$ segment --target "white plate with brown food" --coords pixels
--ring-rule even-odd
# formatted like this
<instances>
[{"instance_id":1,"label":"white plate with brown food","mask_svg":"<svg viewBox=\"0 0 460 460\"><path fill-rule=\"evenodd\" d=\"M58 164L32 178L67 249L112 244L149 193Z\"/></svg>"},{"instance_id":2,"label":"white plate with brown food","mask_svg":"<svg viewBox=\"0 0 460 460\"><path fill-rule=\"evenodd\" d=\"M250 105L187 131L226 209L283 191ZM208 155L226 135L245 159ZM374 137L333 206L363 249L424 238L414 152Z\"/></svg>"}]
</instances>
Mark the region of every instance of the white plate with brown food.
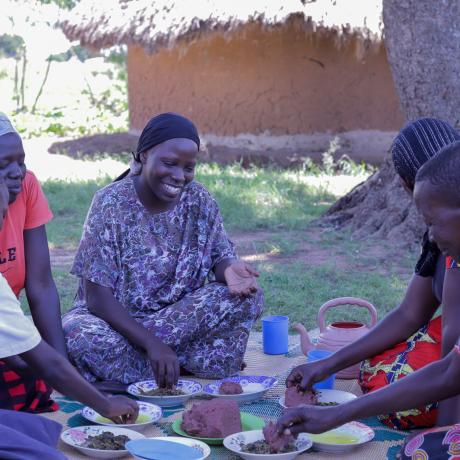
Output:
<instances>
[{"instance_id":1,"label":"white plate with brown food","mask_svg":"<svg viewBox=\"0 0 460 460\"><path fill-rule=\"evenodd\" d=\"M223 443L226 448L245 460L291 460L309 449L313 445L308 434L302 433L290 444L284 447L277 453L273 453L266 441L262 430L252 430L233 434L226 437Z\"/></svg>"},{"instance_id":2,"label":"white plate with brown food","mask_svg":"<svg viewBox=\"0 0 460 460\"><path fill-rule=\"evenodd\" d=\"M364 424L359 422L353 421L329 431L319 434L310 434L309 436L313 443L313 449L319 451L331 453L343 453L354 449L374 439L375 433L371 428Z\"/></svg>"},{"instance_id":3,"label":"white plate with brown food","mask_svg":"<svg viewBox=\"0 0 460 460\"><path fill-rule=\"evenodd\" d=\"M139 410L138 417L134 423L126 424L117 424L111 420L100 415L93 409L87 406L81 410L81 415L91 422L101 425L112 427L117 427L140 431L161 419L162 415L162 410L159 406L141 401L138 402Z\"/></svg>"},{"instance_id":4,"label":"white plate with brown food","mask_svg":"<svg viewBox=\"0 0 460 460\"><path fill-rule=\"evenodd\" d=\"M159 388L155 380L147 380L134 383L128 386L127 391L130 394L144 401L155 404L161 407L172 407L182 405L191 398L200 394L203 388L200 383L192 380L179 379L177 385L173 388Z\"/></svg>"},{"instance_id":5,"label":"white plate with brown food","mask_svg":"<svg viewBox=\"0 0 460 460\"><path fill-rule=\"evenodd\" d=\"M85 426L77 427L65 430L61 435L61 440L66 444L76 449L86 456L94 458L107 459L121 458L128 454L125 444L129 441L144 438L144 435L130 429L115 427L110 428L102 426Z\"/></svg>"},{"instance_id":6,"label":"white plate with brown food","mask_svg":"<svg viewBox=\"0 0 460 460\"><path fill-rule=\"evenodd\" d=\"M286 389L285 395L281 396L278 401L283 408L291 408L303 404L311 405L328 406L338 405L357 398L357 396L352 393L339 390L332 390L326 389L310 391L305 392L305 394L298 394L296 387L291 387Z\"/></svg>"},{"instance_id":7,"label":"white plate with brown food","mask_svg":"<svg viewBox=\"0 0 460 460\"><path fill-rule=\"evenodd\" d=\"M231 399L241 403L248 403L262 398L266 392L277 384L277 378L266 376L236 376L213 382L204 386L203 393L209 396L225 399Z\"/></svg>"}]
</instances>

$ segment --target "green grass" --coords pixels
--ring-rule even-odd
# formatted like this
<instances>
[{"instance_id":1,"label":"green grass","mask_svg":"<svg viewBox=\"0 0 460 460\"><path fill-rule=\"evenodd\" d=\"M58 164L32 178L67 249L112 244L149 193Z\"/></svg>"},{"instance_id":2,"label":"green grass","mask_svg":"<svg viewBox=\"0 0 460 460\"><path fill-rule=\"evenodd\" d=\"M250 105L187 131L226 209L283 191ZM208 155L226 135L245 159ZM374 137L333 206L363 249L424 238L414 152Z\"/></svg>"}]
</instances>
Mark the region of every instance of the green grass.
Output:
<instances>
[{"instance_id":1,"label":"green grass","mask_svg":"<svg viewBox=\"0 0 460 460\"><path fill-rule=\"evenodd\" d=\"M377 310L380 318L397 305L400 301L407 286L410 270L406 276L399 276L392 274L384 276L380 273L372 273L364 271L340 269L331 264L317 267L304 263L295 262L286 264L276 264L272 262L260 263L258 267L261 273L260 284L264 290L266 303L265 315L276 314L287 315L290 319L290 323L301 322L309 329L316 327L316 317L318 310L323 303L335 297L351 296L364 298L373 303ZM340 320L356 320L367 321L369 317L367 310L359 307L352 307L348 306L344 308L333 308L327 316L327 321Z\"/></svg>"},{"instance_id":2,"label":"green grass","mask_svg":"<svg viewBox=\"0 0 460 460\"><path fill-rule=\"evenodd\" d=\"M301 171L288 171L265 168L243 169L240 165L220 166L213 164L203 164L198 167L197 179L207 187L219 203L226 227L233 234L243 235L247 232L263 231L260 237L250 238L242 253L265 256L256 264L261 273L260 284L264 290L266 299L266 314L288 314L292 323L300 321L310 328L315 326L317 311L321 304L333 297L349 295L366 298L375 304L381 317L400 301L412 269L414 253L402 258L390 256L392 248L378 241L381 252L376 255L371 252L373 242L359 242L351 240L348 234L331 231L315 237L309 226L335 199L333 191L320 184L312 187L309 175ZM62 248L75 251L81 236L82 226L95 191L110 182L109 178L77 183L54 181L44 183L43 188L56 218L46 227L51 248ZM62 263L53 264L53 274L60 296L63 313L71 307L77 287L77 279L69 274L70 264L68 260ZM363 309L353 307L345 309L334 309L327 319L363 319L367 317ZM311 261L309 248L324 252L324 256Z\"/></svg>"}]
</instances>

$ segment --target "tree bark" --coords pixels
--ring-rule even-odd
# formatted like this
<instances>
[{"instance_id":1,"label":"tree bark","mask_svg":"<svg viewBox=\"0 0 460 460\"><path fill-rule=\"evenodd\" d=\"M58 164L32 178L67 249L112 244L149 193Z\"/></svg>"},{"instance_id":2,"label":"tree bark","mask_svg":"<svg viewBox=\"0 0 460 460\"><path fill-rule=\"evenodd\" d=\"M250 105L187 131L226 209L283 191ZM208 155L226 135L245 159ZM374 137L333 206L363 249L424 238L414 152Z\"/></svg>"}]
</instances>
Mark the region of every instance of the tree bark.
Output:
<instances>
[{"instance_id":1,"label":"tree bark","mask_svg":"<svg viewBox=\"0 0 460 460\"><path fill-rule=\"evenodd\" d=\"M383 17L386 49L395 85L406 121L428 116L440 118L456 126L460 126L460 87L458 80L460 73L460 2L456 0L383 0ZM411 199L404 191L395 172L389 156L378 172L336 202L319 221L325 225L333 225L337 228L350 228L353 237L360 238L371 235L411 244L420 239L423 234L425 227Z\"/></svg>"}]
</instances>

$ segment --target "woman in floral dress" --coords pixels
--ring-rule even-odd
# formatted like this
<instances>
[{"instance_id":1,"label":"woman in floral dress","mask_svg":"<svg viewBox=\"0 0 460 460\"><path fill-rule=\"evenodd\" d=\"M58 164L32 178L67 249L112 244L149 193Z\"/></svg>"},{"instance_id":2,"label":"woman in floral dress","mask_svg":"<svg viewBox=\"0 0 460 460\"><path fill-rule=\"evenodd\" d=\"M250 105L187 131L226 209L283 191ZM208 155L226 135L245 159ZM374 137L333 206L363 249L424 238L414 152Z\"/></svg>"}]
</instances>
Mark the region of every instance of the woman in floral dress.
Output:
<instances>
[{"instance_id":1,"label":"woman in floral dress","mask_svg":"<svg viewBox=\"0 0 460 460\"><path fill-rule=\"evenodd\" d=\"M155 377L161 387L174 385L182 371L206 378L221 378L238 372L241 368L250 330L263 309L263 295L256 283L257 272L244 262L238 260L233 243L227 237L217 203L203 186L193 180L200 142L196 128L189 120L177 114L165 113L152 118L142 132L135 157L136 171L97 192L90 208L72 272L81 279L74 306L63 318L63 326L70 359L86 379L92 382L116 382L124 384Z\"/></svg>"}]
</instances>

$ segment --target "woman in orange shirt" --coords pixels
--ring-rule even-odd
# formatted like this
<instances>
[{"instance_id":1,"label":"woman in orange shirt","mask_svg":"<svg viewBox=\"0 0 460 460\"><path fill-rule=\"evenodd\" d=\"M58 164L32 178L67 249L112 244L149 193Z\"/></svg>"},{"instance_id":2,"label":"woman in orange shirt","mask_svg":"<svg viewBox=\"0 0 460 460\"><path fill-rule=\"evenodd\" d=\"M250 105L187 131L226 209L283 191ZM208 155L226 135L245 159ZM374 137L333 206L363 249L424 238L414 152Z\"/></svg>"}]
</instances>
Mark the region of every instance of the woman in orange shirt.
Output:
<instances>
[{"instance_id":1,"label":"woman in orange shirt","mask_svg":"<svg viewBox=\"0 0 460 460\"><path fill-rule=\"evenodd\" d=\"M0 235L0 272L5 278L17 297L24 288L33 320L43 339L65 357L67 357L61 322L59 297L51 272L48 244L45 226L53 216L38 181L32 172L26 170L24 161L25 155L21 139L6 116L0 113L0 174L4 179L9 189L9 206ZM39 411L56 410L57 406L49 399L52 390L42 380L38 379L21 358L15 356L0 361L0 408L27 411Z\"/></svg>"}]
</instances>

